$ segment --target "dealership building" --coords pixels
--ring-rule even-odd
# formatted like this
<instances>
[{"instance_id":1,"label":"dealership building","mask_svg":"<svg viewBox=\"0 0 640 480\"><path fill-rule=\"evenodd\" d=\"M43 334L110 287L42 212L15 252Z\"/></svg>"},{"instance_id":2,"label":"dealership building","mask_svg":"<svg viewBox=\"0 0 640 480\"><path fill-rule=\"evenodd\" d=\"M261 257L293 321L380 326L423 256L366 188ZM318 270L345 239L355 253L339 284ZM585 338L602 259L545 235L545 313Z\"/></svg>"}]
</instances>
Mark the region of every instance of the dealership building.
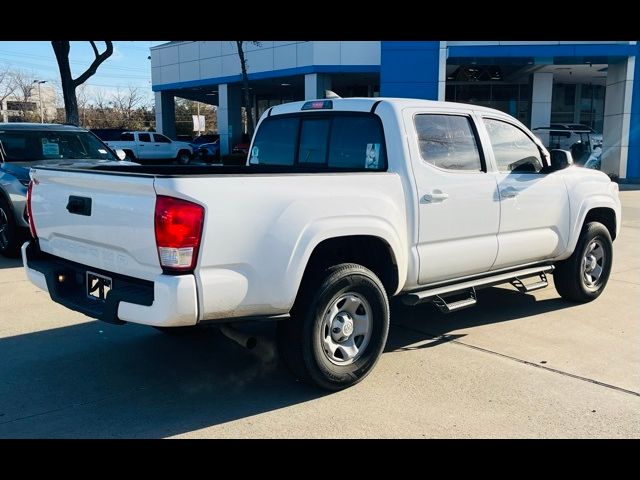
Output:
<instances>
[{"instance_id":1,"label":"dealership building","mask_svg":"<svg viewBox=\"0 0 640 480\"><path fill-rule=\"evenodd\" d=\"M324 97L325 90L331 90L344 97L363 96L405 97L462 102L491 107L509 113L531 128L547 127L551 124L584 124L603 134L602 170L621 179L640 180L640 62L635 63L640 47L637 42L596 41L592 42L547 41L531 42L467 41L265 41L244 43L251 94L252 110L258 117L271 106L286 102ZM243 92L240 63L235 41L185 41L162 44L151 49L152 82L155 95L157 130L169 136L175 136L175 98L179 97L216 105L222 153L226 153L240 140L243 130L241 111Z\"/></svg>"}]
</instances>

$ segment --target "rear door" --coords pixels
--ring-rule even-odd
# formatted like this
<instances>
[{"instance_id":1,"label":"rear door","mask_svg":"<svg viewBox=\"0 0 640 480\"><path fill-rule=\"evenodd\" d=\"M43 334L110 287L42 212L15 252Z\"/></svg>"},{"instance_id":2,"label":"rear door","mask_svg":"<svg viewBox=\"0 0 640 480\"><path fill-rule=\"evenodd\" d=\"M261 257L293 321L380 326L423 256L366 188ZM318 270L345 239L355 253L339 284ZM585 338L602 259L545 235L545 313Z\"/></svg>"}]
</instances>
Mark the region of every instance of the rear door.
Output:
<instances>
[{"instance_id":1,"label":"rear door","mask_svg":"<svg viewBox=\"0 0 640 480\"><path fill-rule=\"evenodd\" d=\"M497 178L501 214L498 238L499 251L492 270L550 259L565 250L568 240L570 216L567 190L562 178L555 173L542 173L543 161L541 150L528 133L521 126L502 118L483 117L483 122L491 147L493 160L498 171Z\"/></svg>"},{"instance_id":2,"label":"rear door","mask_svg":"<svg viewBox=\"0 0 640 480\"><path fill-rule=\"evenodd\" d=\"M154 159L159 158L158 154L156 153L154 144L151 137L151 133L136 133L138 140L137 144L138 146L138 158L143 159Z\"/></svg>"},{"instance_id":3,"label":"rear door","mask_svg":"<svg viewBox=\"0 0 640 480\"><path fill-rule=\"evenodd\" d=\"M155 240L154 217L156 196L153 177L40 169L33 169L32 176L34 183L32 201L32 211L41 250L59 257L93 267L134 277L150 280L162 272L159 262Z\"/></svg>"},{"instance_id":4,"label":"rear door","mask_svg":"<svg viewBox=\"0 0 640 480\"><path fill-rule=\"evenodd\" d=\"M415 200L418 204L419 223L418 250L420 263L418 283L426 284L488 271L497 256L497 236L499 224L499 205L497 201L497 188L494 174L488 171L471 111L458 111L405 109L404 117L418 196Z\"/></svg>"}]
</instances>

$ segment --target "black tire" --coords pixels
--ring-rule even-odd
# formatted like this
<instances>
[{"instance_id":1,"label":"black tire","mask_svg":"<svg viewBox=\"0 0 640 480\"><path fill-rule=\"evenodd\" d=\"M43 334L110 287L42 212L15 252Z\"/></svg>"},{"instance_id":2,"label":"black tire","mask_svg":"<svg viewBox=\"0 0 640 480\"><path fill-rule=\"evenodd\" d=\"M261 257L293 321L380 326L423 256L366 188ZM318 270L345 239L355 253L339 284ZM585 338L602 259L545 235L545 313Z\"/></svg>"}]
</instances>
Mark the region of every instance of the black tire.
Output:
<instances>
[{"instance_id":1,"label":"black tire","mask_svg":"<svg viewBox=\"0 0 640 480\"><path fill-rule=\"evenodd\" d=\"M292 318L278 322L277 336L279 352L285 363L295 376L299 379L325 389L335 391L349 387L359 382L369 374L382 354L386 343L389 327L389 302L383 285L375 274L361 265L347 263L338 265L305 279L298 297L292 311ZM366 344L350 364L337 364L332 362L323 347L323 321L328 309L342 296L354 293L365 300L369 308L370 326L370 336ZM365 342L361 339L360 346Z\"/></svg>"},{"instance_id":2,"label":"black tire","mask_svg":"<svg viewBox=\"0 0 640 480\"><path fill-rule=\"evenodd\" d=\"M185 150L180 150L182 151L179 151L176 157L176 162L181 165L186 165L190 163L191 157L190 153L189 152Z\"/></svg>"},{"instance_id":3,"label":"black tire","mask_svg":"<svg viewBox=\"0 0 640 480\"><path fill-rule=\"evenodd\" d=\"M124 160L128 160L132 162L136 162L136 157L132 151L130 150L124 150L124 151L126 155L126 159Z\"/></svg>"},{"instance_id":4,"label":"black tire","mask_svg":"<svg viewBox=\"0 0 640 480\"><path fill-rule=\"evenodd\" d=\"M6 257L14 258L19 255L21 246L26 237L25 233L23 228L19 227L16 223L13 210L5 199L0 196L0 254Z\"/></svg>"},{"instance_id":5,"label":"black tire","mask_svg":"<svg viewBox=\"0 0 640 480\"><path fill-rule=\"evenodd\" d=\"M567 259L556 263L553 275L555 287L562 298L577 303L585 303L596 299L602 292L606 286L611 271L613 256L612 241L608 229L602 224L598 222L589 222L583 226L580 236L573 254ZM601 272L597 281L590 285L586 278L583 264L588 251L594 243L598 243L596 249L603 249Z\"/></svg>"}]
</instances>

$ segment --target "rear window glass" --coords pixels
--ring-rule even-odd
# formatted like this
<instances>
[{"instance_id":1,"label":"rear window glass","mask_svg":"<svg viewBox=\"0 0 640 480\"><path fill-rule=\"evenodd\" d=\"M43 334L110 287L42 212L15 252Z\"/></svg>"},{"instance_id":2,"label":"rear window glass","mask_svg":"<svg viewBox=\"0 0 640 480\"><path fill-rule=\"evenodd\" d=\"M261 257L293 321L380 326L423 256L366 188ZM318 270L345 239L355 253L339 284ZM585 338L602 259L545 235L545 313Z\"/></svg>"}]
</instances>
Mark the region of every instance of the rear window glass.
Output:
<instances>
[{"instance_id":1,"label":"rear window glass","mask_svg":"<svg viewBox=\"0 0 640 480\"><path fill-rule=\"evenodd\" d=\"M386 154L383 143L384 139L381 125L378 119L373 116L346 116L334 118L333 122L328 167L357 169L361 168L369 170L386 170Z\"/></svg>"},{"instance_id":2,"label":"rear window glass","mask_svg":"<svg viewBox=\"0 0 640 480\"><path fill-rule=\"evenodd\" d=\"M306 119L302 121L300 138L300 142L298 158L299 163L312 164L324 164L326 161L326 157L328 142L327 143L330 125L330 119Z\"/></svg>"},{"instance_id":3,"label":"rear window glass","mask_svg":"<svg viewBox=\"0 0 640 480\"><path fill-rule=\"evenodd\" d=\"M259 128L250 153L249 163L256 165L306 165L326 168L330 170L348 169L381 171L387 169L387 162L383 131L380 120L372 114L338 114L328 114L300 115L268 118L263 121Z\"/></svg>"},{"instance_id":4,"label":"rear window glass","mask_svg":"<svg viewBox=\"0 0 640 480\"><path fill-rule=\"evenodd\" d=\"M295 161L297 137L299 119L295 117L285 117L281 118L271 118L266 120L261 124L256 136L250 155L250 163L255 164L278 165L293 165Z\"/></svg>"}]
</instances>

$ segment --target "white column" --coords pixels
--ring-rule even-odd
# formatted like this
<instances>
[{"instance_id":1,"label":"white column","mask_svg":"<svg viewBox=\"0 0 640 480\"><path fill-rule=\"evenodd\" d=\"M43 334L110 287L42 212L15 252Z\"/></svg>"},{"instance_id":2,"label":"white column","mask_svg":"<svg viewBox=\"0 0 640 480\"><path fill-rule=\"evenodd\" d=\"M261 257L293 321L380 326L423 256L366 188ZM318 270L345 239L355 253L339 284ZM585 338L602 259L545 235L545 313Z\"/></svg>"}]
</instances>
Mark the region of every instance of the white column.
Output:
<instances>
[{"instance_id":1,"label":"white column","mask_svg":"<svg viewBox=\"0 0 640 480\"><path fill-rule=\"evenodd\" d=\"M445 101L446 95L446 77L447 55L447 41L441 41L439 48L439 65L438 88L438 101Z\"/></svg>"},{"instance_id":2,"label":"white column","mask_svg":"<svg viewBox=\"0 0 640 480\"><path fill-rule=\"evenodd\" d=\"M331 90L331 79L329 75L325 74L314 74L305 74L305 100L321 99L325 98L325 90Z\"/></svg>"},{"instance_id":3,"label":"white column","mask_svg":"<svg viewBox=\"0 0 640 480\"><path fill-rule=\"evenodd\" d=\"M217 111L218 129L220 136L221 155L228 155L231 151L234 145L240 140L242 133L241 103L241 90L239 86L224 84L218 85L218 95L219 103Z\"/></svg>"},{"instance_id":4,"label":"white column","mask_svg":"<svg viewBox=\"0 0 640 480\"><path fill-rule=\"evenodd\" d=\"M548 127L551 122L552 88L553 88L553 72L538 72L533 74L532 98L531 113L531 129L539 127Z\"/></svg>"},{"instance_id":5,"label":"white column","mask_svg":"<svg viewBox=\"0 0 640 480\"><path fill-rule=\"evenodd\" d=\"M627 172L627 159L629 143L631 112L631 104L633 88L633 79L635 63L635 57L630 57L619 62L609 64L607 74L603 131L603 148L601 170L608 174L617 175L621 178L626 178Z\"/></svg>"}]
</instances>

